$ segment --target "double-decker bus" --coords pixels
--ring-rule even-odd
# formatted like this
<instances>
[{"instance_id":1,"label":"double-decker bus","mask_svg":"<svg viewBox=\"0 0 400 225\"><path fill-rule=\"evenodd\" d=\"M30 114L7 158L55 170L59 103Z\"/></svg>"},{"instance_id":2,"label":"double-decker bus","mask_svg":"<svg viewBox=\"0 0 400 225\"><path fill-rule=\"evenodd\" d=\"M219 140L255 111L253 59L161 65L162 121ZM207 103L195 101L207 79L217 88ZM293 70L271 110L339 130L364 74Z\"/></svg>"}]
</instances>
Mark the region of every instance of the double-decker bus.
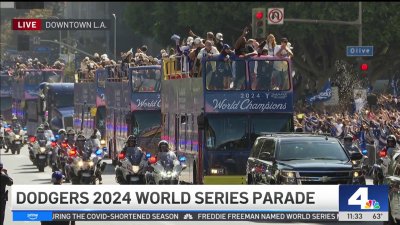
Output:
<instances>
[{"instance_id":1,"label":"double-decker bus","mask_svg":"<svg viewBox=\"0 0 400 225\"><path fill-rule=\"evenodd\" d=\"M10 121L12 117L12 81L12 76L10 76L5 72L6 73L1 72L0 77L0 108L1 112L0 113L3 117L4 120Z\"/></svg>"},{"instance_id":2,"label":"double-decker bus","mask_svg":"<svg viewBox=\"0 0 400 225\"><path fill-rule=\"evenodd\" d=\"M42 94L41 98L39 99L42 111L41 114L43 115L47 115L46 121L48 121L51 129L56 134L58 130L62 128L73 128L73 118L72 118L74 110L74 83L41 83L40 87Z\"/></svg>"},{"instance_id":3,"label":"double-decker bus","mask_svg":"<svg viewBox=\"0 0 400 225\"><path fill-rule=\"evenodd\" d=\"M63 70L51 69L45 69L41 70L35 69L25 69L27 70L20 71L19 75L15 76L13 86L13 94L12 99L13 103L13 107L12 111L25 125L27 129L27 135L35 135L36 129L40 124L44 122L44 116L40 114L41 110L41 106L39 103L40 94L40 90L39 85L44 82L51 83L56 83L63 82L64 72Z\"/></svg>"},{"instance_id":4,"label":"double-decker bus","mask_svg":"<svg viewBox=\"0 0 400 225\"><path fill-rule=\"evenodd\" d=\"M75 131L80 131L88 139L95 129L95 122L96 112L94 111L97 107L97 80L96 75L94 78L90 78L87 74L81 73L77 81L74 85L74 106L73 123L73 127ZM97 73L94 74L97 75Z\"/></svg>"},{"instance_id":5,"label":"double-decker bus","mask_svg":"<svg viewBox=\"0 0 400 225\"><path fill-rule=\"evenodd\" d=\"M218 183L227 184L236 184L245 183L246 165L252 145L257 137L263 132L293 132L293 91L291 79L291 59L262 56L245 59L240 58L226 61L214 59L209 59L202 61L202 78L183 78L183 76L174 76L168 75L162 84L162 105L161 109L163 118L162 129L162 138L168 141L179 156L186 156L188 167L182 177L183 181L191 183L206 184ZM267 64L282 63L285 68L280 71L275 71L271 66L268 70ZM164 74L167 69L164 63ZM175 77L181 79L169 79Z\"/></svg>"},{"instance_id":6,"label":"double-decker bus","mask_svg":"<svg viewBox=\"0 0 400 225\"><path fill-rule=\"evenodd\" d=\"M157 145L160 140L161 128L160 94L161 80L161 66L143 66L131 67L124 71L120 69L122 67L118 66L113 69L112 75L110 70L104 69L98 70L97 74L105 73L108 77L105 84L105 115L106 127L105 139L108 143L110 157L116 162L118 153L124 146L128 136L132 134L136 135L138 144L144 151L155 153Z\"/></svg>"}]
</instances>

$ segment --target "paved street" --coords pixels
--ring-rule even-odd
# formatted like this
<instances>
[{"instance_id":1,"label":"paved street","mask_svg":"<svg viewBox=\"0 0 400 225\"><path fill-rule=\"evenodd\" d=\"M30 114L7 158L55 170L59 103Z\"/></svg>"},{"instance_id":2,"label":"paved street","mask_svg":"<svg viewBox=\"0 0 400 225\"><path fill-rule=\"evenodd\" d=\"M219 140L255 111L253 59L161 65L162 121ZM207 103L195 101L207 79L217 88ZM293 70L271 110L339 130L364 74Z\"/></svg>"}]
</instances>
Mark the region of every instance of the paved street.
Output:
<instances>
[{"instance_id":1,"label":"paved street","mask_svg":"<svg viewBox=\"0 0 400 225\"><path fill-rule=\"evenodd\" d=\"M14 184L22 185L25 184L46 185L50 185L51 173L51 169L47 167L44 173L40 173L36 167L32 165L31 161L29 160L27 147L25 146L22 150L20 155L4 154L4 150L1 150L1 160L4 164L4 166L8 171L9 175L14 179ZM5 220L5 225L10 225L35 224L39 223L33 222L12 222L11 207L9 203L7 206ZM116 184L114 177L113 171L111 166L106 169L106 170L103 176L104 184L109 185ZM99 222L77 222L77 224L107 224L111 225L134 224L147 224L150 223L145 221L141 222L121 222L117 221L113 222ZM204 224L205 222L197 221L199 222L188 222L184 221L180 222L164 221L159 221L155 222L151 222L151 224L166 224L170 225L175 224ZM215 224L250 224L251 222L246 223L238 221L231 221L227 222L207 222L208 225ZM371 222L360 222L358 223L354 222L352 223L340 223L343 224L351 224L380 225L383 223ZM316 225L319 224L336 224L334 223L312 223ZM292 224L311 224L309 223L289 223ZM275 224L284 224L282 223L272 223ZM370 180L367 183L372 184ZM70 185L69 183L64 185Z\"/></svg>"}]
</instances>

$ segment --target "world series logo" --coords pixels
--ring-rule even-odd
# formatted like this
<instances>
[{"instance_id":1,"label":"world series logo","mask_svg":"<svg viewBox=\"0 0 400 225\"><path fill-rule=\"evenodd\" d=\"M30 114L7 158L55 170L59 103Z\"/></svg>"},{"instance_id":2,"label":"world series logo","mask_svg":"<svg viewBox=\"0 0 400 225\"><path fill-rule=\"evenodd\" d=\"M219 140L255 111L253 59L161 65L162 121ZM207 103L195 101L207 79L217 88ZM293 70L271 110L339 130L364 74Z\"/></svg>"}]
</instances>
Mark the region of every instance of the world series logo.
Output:
<instances>
[{"instance_id":1,"label":"world series logo","mask_svg":"<svg viewBox=\"0 0 400 225\"><path fill-rule=\"evenodd\" d=\"M361 186L339 185L339 211L350 211L355 212L360 211L367 212L365 211L382 212L388 212L388 185L370 186Z\"/></svg>"}]
</instances>

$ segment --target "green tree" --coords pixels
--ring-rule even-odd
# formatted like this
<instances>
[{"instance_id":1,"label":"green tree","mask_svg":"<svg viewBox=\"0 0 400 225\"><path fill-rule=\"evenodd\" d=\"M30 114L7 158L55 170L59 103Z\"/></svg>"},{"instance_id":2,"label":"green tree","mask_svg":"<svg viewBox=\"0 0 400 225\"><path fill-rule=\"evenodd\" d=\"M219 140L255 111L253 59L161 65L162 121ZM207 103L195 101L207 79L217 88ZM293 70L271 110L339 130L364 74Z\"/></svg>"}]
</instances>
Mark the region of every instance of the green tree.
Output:
<instances>
[{"instance_id":1,"label":"green tree","mask_svg":"<svg viewBox=\"0 0 400 225\"><path fill-rule=\"evenodd\" d=\"M263 7L267 8L280 7L285 8L285 18L348 21L355 21L358 17L358 2L314 2L310 3L300 2L212 2L188 2L184 3L168 2L154 2L150 3L131 3L126 10L126 19L136 33L153 37L159 42L165 45L171 44L170 36L175 33L185 38L190 27L196 34L205 37L206 31L223 32L226 43L232 44L241 33L243 27L251 23L251 9L257 7ZM279 44L279 39L284 36L288 38L294 48L294 64L298 72L313 80L317 80L320 86L330 77L338 76L336 65L336 60L342 60L351 64L356 64L355 58L345 57L346 46L353 45L358 45L358 30L356 26L329 24L317 24L286 22L282 25L267 25L267 31L275 35ZM396 2L382 3L366 2L362 4L363 12L363 45L373 45L375 50L374 57L367 58L370 64L371 80L375 80L384 75L388 75L398 69L400 64L400 45L398 41L400 37L400 13L399 15L400 4Z\"/></svg>"}]
</instances>

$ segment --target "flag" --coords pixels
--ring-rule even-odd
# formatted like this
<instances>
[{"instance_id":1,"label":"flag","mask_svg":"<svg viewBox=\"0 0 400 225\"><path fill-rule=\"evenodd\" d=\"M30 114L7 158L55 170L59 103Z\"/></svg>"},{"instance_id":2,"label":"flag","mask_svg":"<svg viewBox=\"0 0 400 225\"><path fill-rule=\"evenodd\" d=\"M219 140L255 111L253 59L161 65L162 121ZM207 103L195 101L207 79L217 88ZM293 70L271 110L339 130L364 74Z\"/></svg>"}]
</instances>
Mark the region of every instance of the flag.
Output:
<instances>
[{"instance_id":1,"label":"flag","mask_svg":"<svg viewBox=\"0 0 400 225\"><path fill-rule=\"evenodd\" d=\"M314 102L319 101L324 101L329 100L332 96L332 90L330 81L328 80L325 84L322 90L316 95L307 98L306 101L311 104Z\"/></svg>"}]
</instances>

